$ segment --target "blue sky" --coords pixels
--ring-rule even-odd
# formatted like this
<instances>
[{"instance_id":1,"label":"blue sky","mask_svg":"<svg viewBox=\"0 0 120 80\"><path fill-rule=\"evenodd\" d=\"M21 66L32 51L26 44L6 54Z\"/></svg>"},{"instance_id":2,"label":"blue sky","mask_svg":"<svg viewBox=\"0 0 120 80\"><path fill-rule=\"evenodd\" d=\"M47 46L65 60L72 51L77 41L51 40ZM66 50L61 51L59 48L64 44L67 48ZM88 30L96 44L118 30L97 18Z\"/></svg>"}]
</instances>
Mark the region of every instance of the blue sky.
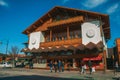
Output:
<instances>
[{"instance_id":1,"label":"blue sky","mask_svg":"<svg viewBox=\"0 0 120 80\"><path fill-rule=\"evenodd\" d=\"M8 39L9 41L9 48L8 52L10 50L11 46L18 46L19 50L20 49L24 48L24 45L22 43L27 41L28 40L26 35L22 34L22 30L23 31L29 26L37 20L47 12L51 9L56 6L62 6L67 7L74 8L78 9L91 11L98 12L105 14L108 14L110 17L110 22L111 34L111 38L108 42L108 47L113 47L114 45L114 41L116 38L120 38L120 21L119 23L120 15L120 0L0 0L0 42L1 40L2 44L0 44L0 52L5 53L6 49L6 43Z\"/></svg>"}]
</instances>

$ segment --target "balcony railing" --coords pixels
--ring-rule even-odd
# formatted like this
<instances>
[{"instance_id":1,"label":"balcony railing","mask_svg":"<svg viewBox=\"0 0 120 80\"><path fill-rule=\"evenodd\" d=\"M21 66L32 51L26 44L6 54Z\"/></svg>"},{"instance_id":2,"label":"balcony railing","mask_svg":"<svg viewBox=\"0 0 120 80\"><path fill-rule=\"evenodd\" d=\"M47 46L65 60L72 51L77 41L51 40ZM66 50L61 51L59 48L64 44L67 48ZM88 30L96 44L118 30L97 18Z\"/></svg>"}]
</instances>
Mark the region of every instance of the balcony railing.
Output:
<instances>
[{"instance_id":1,"label":"balcony railing","mask_svg":"<svg viewBox=\"0 0 120 80\"><path fill-rule=\"evenodd\" d=\"M42 42L40 43L40 47L51 47L56 46L69 45L78 44L82 44L82 39L80 38L74 38L76 39L71 39L58 41L50 42Z\"/></svg>"},{"instance_id":2,"label":"balcony railing","mask_svg":"<svg viewBox=\"0 0 120 80\"><path fill-rule=\"evenodd\" d=\"M67 19L54 22L50 23L48 26L48 27L52 27L65 24L73 23L78 22L82 22L84 20L83 16L79 16L75 17Z\"/></svg>"}]
</instances>

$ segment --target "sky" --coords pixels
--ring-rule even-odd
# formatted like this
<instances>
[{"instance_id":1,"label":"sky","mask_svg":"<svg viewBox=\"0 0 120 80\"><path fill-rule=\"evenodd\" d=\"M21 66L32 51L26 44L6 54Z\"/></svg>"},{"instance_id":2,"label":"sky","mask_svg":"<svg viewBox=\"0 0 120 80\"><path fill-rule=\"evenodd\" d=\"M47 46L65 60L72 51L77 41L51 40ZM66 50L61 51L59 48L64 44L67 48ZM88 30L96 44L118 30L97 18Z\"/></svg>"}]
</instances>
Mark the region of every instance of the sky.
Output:
<instances>
[{"instance_id":1,"label":"sky","mask_svg":"<svg viewBox=\"0 0 120 80\"><path fill-rule=\"evenodd\" d=\"M0 0L0 53L6 53L7 42L9 41L8 46L8 52L10 51L12 46L17 46L20 50L25 47L24 46L23 43L28 41L28 39L27 35L22 34L23 31L33 23L45 14L54 7L56 6L60 6L72 8L83 10L85 10L102 13L104 14L108 14L110 19L110 25L111 37L109 41L107 42L108 48L115 46L115 44L114 43L116 38L120 38L120 21L119 23L120 15L120 0Z\"/></svg>"}]
</instances>

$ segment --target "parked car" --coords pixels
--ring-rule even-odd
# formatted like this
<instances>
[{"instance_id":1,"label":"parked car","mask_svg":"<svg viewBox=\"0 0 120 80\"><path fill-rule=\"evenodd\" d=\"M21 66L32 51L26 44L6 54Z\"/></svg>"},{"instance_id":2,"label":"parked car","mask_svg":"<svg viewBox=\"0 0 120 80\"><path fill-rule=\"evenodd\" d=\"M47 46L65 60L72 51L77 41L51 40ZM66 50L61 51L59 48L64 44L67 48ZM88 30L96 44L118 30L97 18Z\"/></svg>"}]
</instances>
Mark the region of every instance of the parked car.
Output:
<instances>
[{"instance_id":1,"label":"parked car","mask_svg":"<svg viewBox=\"0 0 120 80\"><path fill-rule=\"evenodd\" d=\"M11 68L12 66L13 65L7 62L3 62L5 63L1 63L0 66L0 67L5 68Z\"/></svg>"}]
</instances>

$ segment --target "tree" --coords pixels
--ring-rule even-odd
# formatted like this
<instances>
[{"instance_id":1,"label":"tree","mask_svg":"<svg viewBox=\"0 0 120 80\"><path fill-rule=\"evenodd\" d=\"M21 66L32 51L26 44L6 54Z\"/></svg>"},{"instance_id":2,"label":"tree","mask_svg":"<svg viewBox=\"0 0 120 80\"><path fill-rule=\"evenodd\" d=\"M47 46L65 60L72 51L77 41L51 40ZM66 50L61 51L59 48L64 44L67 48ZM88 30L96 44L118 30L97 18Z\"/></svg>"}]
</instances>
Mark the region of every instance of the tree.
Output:
<instances>
[{"instance_id":1,"label":"tree","mask_svg":"<svg viewBox=\"0 0 120 80\"><path fill-rule=\"evenodd\" d=\"M15 67L15 59L18 55L19 52L19 48L16 46L12 46L11 49L11 51L9 51L9 55L12 57L13 63L13 67Z\"/></svg>"}]
</instances>

